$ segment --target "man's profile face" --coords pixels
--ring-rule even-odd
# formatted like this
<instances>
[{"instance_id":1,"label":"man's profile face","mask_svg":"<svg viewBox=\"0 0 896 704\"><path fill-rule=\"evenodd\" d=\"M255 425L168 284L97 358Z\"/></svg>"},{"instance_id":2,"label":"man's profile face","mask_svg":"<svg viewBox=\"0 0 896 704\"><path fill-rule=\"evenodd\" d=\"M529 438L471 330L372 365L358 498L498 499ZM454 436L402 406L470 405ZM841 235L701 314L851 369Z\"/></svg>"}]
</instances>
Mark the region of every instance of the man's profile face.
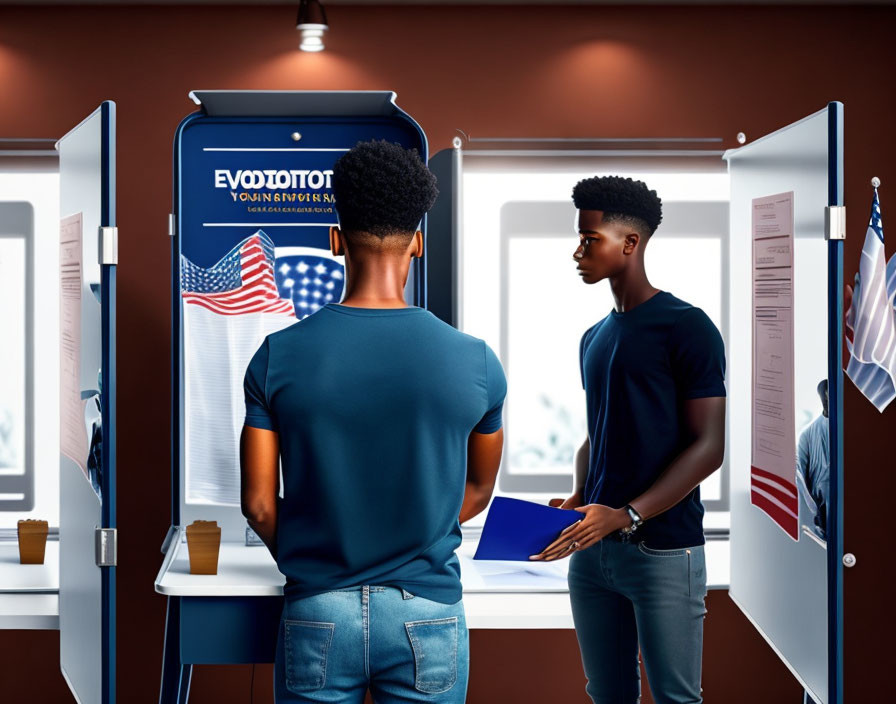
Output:
<instances>
[{"instance_id":1,"label":"man's profile face","mask_svg":"<svg viewBox=\"0 0 896 704\"><path fill-rule=\"evenodd\" d=\"M579 244L573 255L580 276L586 284L593 284L606 278L612 277L622 272L626 264L626 255L624 251L626 244L626 232L619 224L608 224L603 221L604 213L598 210L578 210L576 227L579 237Z\"/></svg>"}]
</instances>

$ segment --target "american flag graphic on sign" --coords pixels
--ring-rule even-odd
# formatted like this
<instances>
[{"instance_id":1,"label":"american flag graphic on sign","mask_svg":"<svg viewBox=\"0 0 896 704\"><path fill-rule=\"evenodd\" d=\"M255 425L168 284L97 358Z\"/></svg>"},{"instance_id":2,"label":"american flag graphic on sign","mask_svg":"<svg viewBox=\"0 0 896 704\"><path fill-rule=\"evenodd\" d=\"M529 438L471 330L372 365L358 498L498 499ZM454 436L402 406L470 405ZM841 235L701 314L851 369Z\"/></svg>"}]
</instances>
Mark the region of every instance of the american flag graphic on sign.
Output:
<instances>
[{"instance_id":1,"label":"american flag graphic on sign","mask_svg":"<svg viewBox=\"0 0 896 704\"><path fill-rule=\"evenodd\" d=\"M185 303L198 305L221 315L239 315L249 313L274 313L295 314L291 301L281 299L274 276L274 246L270 239L260 231L236 247L211 268L201 268L182 256L182 295Z\"/></svg>"},{"instance_id":2,"label":"american flag graphic on sign","mask_svg":"<svg viewBox=\"0 0 896 704\"><path fill-rule=\"evenodd\" d=\"M329 251L307 247L277 247L263 231L259 230L236 246L211 267L200 267L183 256L181 260L181 288L183 304L185 498L188 503L238 506L240 501L239 438L245 416L243 381L248 363L267 335L283 329L312 314L328 303L340 301L344 283L343 266L329 256Z\"/></svg>"},{"instance_id":3,"label":"american flag graphic on sign","mask_svg":"<svg viewBox=\"0 0 896 704\"><path fill-rule=\"evenodd\" d=\"M321 250L296 247L277 248L275 272L278 289L282 297L292 301L297 319L302 319L315 312L328 303L338 303L341 298L344 285L344 267L338 262L321 254Z\"/></svg>"}]
</instances>

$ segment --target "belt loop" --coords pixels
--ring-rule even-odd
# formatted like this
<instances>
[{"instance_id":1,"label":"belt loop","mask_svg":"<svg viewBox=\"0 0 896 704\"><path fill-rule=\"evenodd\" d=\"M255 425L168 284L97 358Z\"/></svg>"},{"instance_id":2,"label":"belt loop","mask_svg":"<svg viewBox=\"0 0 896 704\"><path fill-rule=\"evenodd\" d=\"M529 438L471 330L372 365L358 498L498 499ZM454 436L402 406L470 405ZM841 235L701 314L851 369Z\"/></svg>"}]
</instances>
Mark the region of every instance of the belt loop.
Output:
<instances>
[{"instance_id":1,"label":"belt loop","mask_svg":"<svg viewBox=\"0 0 896 704\"><path fill-rule=\"evenodd\" d=\"M401 589L403 600L407 600L415 598L414 597L414 595L405 590L406 589L401 588Z\"/></svg>"}]
</instances>

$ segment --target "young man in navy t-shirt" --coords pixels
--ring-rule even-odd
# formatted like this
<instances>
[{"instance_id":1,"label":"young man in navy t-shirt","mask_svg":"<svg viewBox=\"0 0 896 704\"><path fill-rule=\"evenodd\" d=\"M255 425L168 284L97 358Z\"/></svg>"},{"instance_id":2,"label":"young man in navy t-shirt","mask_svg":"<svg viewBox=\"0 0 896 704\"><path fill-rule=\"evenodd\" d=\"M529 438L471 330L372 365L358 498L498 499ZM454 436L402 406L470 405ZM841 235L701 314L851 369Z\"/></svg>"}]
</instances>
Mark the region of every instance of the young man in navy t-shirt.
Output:
<instances>
[{"instance_id":1,"label":"young man in navy t-shirt","mask_svg":"<svg viewBox=\"0 0 896 704\"><path fill-rule=\"evenodd\" d=\"M575 491L561 506L582 512L583 518L533 559L551 560L571 556L569 584L574 621L588 683L586 690L595 703L634 704L640 700L639 648L643 656L651 690L658 704L702 703L700 680L706 575L699 484L723 463L725 434L725 354L720 333L702 310L650 285L644 266L644 250L662 218L660 198L641 181L612 176L588 178L575 185L572 198L578 211L579 244L573 255L579 275L587 285L608 279L615 302L614 310L584 333L580 347L581 374L586 395L588 437L576 455Z\"/></svg>"},{"instance_id":2,"label":"young man in navy t-shirt","mask_svg":"<svg viewBox=\"0 0 896 704\"><path fill-rule=\"evenodd\" d=\"M424 251L418 224L436 197L435 179L416 153L385 142L360 143L335 163L332 183L340 226L331 230L331 251L346 258L347 287L342 303L328 305L301 322L268 336L249 364L245 379L246 417L241 446L243 512L286 576L285 599L275 662L276 702L362 702L369 688L378 704L420 702L463 703L468 674L468 643L456 550L461 541L460 523L482 511L489 502L503 447L502 409L506 388L504 373L493 351L481 340L464 335L421 308L406 306L403 295L411 262ZM278 468L282 462L283 496L278 502Z\"/></svg>"}]
</instances>

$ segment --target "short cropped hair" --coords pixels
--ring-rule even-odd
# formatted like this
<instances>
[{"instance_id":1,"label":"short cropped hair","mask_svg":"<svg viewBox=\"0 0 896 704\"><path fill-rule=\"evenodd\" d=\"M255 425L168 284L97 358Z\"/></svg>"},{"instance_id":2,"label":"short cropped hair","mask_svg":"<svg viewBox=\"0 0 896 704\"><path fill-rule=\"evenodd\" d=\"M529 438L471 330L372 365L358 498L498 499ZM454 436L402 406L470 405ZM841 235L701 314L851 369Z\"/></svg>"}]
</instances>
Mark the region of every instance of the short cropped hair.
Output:
<instances>
[{"instance_id":1,"label":"short cropped hair","mask_svg":"<svg viewBox=\"0 0 896 704\"><path fill-rule=\"evenodd\" d=\"M648 238L654 233L662 220L662 203L655 190L650 190L644 182L618 176L589 177L578 182L573 189L572 198L577 209L603 211L605 222L621 222L632 227Z\"/></svg>"},{"instance_id":2,"label":"short cropped hair","mask_svg":"<svg viewBox=\"0 0 896 704\"><path fill-rule=\"evenodd\" d=\"M423 162L415 149L406 149L398 144L375 140L358 143L338 160L333 167L332 186L340 227L350 240L353 234L367 233L381 239L394 235L413 235L425 213L432 207L438 194L435 177Z\"/></svg>"}]
</instances>

